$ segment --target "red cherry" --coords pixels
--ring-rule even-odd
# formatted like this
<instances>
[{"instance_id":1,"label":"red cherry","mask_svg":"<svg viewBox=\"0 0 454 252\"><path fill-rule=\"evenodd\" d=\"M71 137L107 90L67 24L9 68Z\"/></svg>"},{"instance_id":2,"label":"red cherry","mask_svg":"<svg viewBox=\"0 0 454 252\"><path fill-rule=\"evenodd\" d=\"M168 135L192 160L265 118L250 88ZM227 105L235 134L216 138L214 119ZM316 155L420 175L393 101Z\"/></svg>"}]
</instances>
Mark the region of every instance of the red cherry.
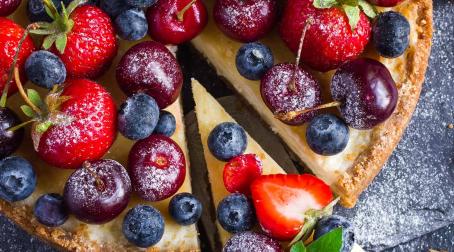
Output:
<instances>
[{"instance_id":1,"label":"red cherry","mask_svg":"<svg viewBox=\"0 0 454 252\"><path fill-rule=\"evenodd\" d=\"M213 17L220 30L230 37L243 42L250 42L258 40L267 34L272 28L276 20L277 14L277 4L275 0L217 0L214 6L213 13Z\"/></svg>"},{"instance_id":2,"label":"red cherry","mask_svg":"<svg viewBox=\"0 0 454 252\"><path fill-rule=\"evenodd\" d=\"M224 184L227 190L232 193L242 193L250 196L250 185L255 178L259 177L262 173L262 163L255 154L244 154L236 157L231 160L226 164L224 168L223 175Z\"/></svg>"},{"instance_id":3,"label":"red cherry","mask_svg":"<svg viewBox=\"0 0 454 252\"><path fill-rule=\"evenodd\" d=\"M150 36L155 40L165 44L180 44L189 41L199 34L207 24L207 11L204 3L200 0L159 0L156 4L149 8L146 15L147 17Z\"/></svg>"},{"instance_id":4,"label":"red cherry","mask_svg":"<svg viewBox=\"0 0 454 252\"><path fill-rule=\"evenodd\" d=\"M21 2L21 0L4 0L0 1L0 16L7 16L14 12L20 4Z\"/></svg>"},{"instance_id":5,"label":"red cherry","mask_svg":"<svg viewBox=\"0 0 454 252\"><path fill-rule=\"evenodd\" d=\"M371 3L378 6L385 7L393 7L397 5L403 1L405 0L367 0Z\"/></svg>"}]
</instances>

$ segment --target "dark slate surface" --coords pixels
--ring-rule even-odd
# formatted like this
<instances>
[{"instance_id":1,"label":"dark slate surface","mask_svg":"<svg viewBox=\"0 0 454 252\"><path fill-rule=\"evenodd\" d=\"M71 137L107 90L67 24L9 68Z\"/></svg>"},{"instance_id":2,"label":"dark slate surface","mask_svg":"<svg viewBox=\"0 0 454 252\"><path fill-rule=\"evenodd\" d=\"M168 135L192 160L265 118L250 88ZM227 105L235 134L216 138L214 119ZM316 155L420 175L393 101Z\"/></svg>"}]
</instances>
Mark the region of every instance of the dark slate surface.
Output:
<instances>
[{"instance_id":1,"label":"dark slate surface","mask_svg":"<svg viewBox=\"0 0 454 252\"><path fill-rule=\"evenodd\" d=\"M406 251L426 251L430 248L450 251L454 251L454 129L448 129L447 125L454 122L454 48L454 0L434 0L434 17L436 29L432 54L424 88L415 114L400 144L381 173L361 198L356 208L349 210L337 208L338 212L350 218L356 224L358 241L369 250ZM202 83L207 84L209 91L217 97L234 94L219 79L215 78L215 74L188 46L182 46L179 54L186 74L197 77ZM0 215L0 251L54 251L54 249L18 228L4 217ZM185 111L190 112L192 103L190 96L185 96ZM189 90L185 88L184 93L188 94Z\"/></svg>"}]
</instances>

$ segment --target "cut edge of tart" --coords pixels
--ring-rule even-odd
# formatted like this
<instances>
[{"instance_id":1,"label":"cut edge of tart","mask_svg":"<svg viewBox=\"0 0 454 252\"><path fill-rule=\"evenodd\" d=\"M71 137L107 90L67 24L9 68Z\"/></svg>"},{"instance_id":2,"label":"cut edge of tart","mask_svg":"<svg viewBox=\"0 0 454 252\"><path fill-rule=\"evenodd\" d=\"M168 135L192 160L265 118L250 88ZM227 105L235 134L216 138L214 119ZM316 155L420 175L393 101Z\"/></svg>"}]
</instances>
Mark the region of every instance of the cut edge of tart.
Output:
<instances>
[{"instance_id":1,"label":"cut edge of tart","mask_svg":"<svg viewBox=\"0 0 454 252\"><path fill-rule=\"evenodd\" d=\"M192 41L193 46L213 65L219 75L227 79L230 84L260 115L285 142L301 161L319 177L329 184L336 193L341 196L341 204L346 207L353 207L361 193L365 190L379 172L399 141L407 125L416 106L424 79L431 47L432 29L432 0L417 0L404 2L393 8L384 8L380 10L394 10L400 12L409 20L411 28L410 37L410 44L404 55L394 59L389 59L378 56L369 46L362 56L374 58L385 64L390 71L399 91L399 99L395 112L387 121L370 130L360 130L350 129L350 140L345 150L339 154L332 156L322 156L314 153L308 146L305 139L305 126L301 127L289 126L279 121L265 105L262 100L259 81L251 81L244 78L238 73L235 64L235 56L237 51L242 44L231 39L222 34L211 19L203 32ZM294 62L296 57L286 47L275 31L266 37L261 42L270 47L275 57L275 63ZM314 72L315 77L321 82L323 90L329 90L329 83L334 71L324 73ZM207 6L211 13L213 1L207 1Z\"/></svg>"}]
</instances>

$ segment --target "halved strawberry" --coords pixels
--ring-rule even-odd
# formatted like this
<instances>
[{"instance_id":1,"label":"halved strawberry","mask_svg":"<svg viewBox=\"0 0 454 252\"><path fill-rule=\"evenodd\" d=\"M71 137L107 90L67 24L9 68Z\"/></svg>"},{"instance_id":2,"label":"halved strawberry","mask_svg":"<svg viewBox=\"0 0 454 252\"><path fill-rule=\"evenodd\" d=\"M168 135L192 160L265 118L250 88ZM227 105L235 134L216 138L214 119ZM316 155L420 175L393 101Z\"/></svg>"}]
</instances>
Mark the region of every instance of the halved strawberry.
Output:
<instances>
[{"instance_id":1,"label":"halved strawberry","mask_svg":"<svg viewBox=\"0 0 454 252\"><path fill-rule=\"evenodd\" d=\"M263 231L272 237L281 240L290 240L296 236L301 230L305 221L305 213L309 210L321 210L333 200L333 195L329 186L315 176L307 174L298 175L294 174L284 175L286 174L277 174L273 175L263 175L256 179L251 185L252 199L256 210L256 214Z\"/></svg>"},{"instance_id":2,"label":"halved strawberry","mask_svg":"<svg viewBox=\"0 0 454 252\"><path fill-rule=\"evenodd\" d=\"M253 181L262 174L262 163L255 154L244 154L236 157L229 161L225 166L223 172L223 176L224 184L227 190L232 193L238 192L243 194L250 195L250 186Z\"/></svg>"}]
</instances>

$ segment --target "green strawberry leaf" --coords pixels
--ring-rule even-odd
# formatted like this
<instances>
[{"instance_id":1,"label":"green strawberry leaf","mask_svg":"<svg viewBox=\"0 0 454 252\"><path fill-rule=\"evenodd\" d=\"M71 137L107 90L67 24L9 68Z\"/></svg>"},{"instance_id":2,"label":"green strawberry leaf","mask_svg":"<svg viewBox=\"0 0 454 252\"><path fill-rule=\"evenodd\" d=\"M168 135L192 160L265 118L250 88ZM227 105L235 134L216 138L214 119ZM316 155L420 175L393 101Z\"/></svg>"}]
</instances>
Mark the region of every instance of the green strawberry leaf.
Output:
<instances>
[{"instance_id":1,"label":"green strawberry leaf","mask_svg":"<svg viewBox=\"0 0 454 252\"><path fill-rule=\"evenodd\" d=\"M48 36L43 40L43 42L42 47L47 50L48 49L51 47L56 40L58 36L58 34L52 34Z\"/></svg>"},{"instance_id":2,"label":"green strawberry leaf","mask_svg":"<svg viewBox=\"0 0 454 252\"><path fill-rule=\"evenodd\" d=\"M36 117L36 115L32 108L30 106L26 105L23 105L20 107L23 113L28 117L32 118Z\"/></svg>"},{"instance_id":3,"label":"green strawberry leaf","mask_svg":"<svg viewBox=\"0 0 454 252\"><path fill-rule=\"evenodd\" d=\"M62 54L64 53L66 47L67 41L67 35L63 33L61 33L57 38L55 42L56 47L58 51Z\"/></svg>"},{"instance_id":4,"label":"green strawberry leaf","mask_svg":"<svg viewBox=\"0 0 454 252\"><path fill-rule=\"evenodd\" d=\"M54 30L42 29L33 29L35 30L30 30L30 33L40 35L49 35L55 33L55 31Z\"/></svg>"},{"instance_id":5,"label":"green strawberry leaf","mask_svg":"<svg viewBox=\"0 0 454 252\"><path fill-rule=\"evenodd\" d=\"M306 252L306 247L305 247L303 242L300 241L296 243L290 248L290 252Z\"/></svg>"},{"instance_id":6,"label":"green strawberry leaf","mask_svg":"<svg viewBox=\"0 0 454 252\"><path fill-rule=\"evenodd\" d=\"M80 5L85 3L89 0L76 0L72 1L68 6L67 9L67 13L70 14Z\"/></svg>"},{"instance_id":7,"label":"green strawberry leaf","mask_svg":"<svg viewBox=\"0 0 454 252\"><path fill-rule=\"evenodd\" d=\"M36 90L31 89L27 89L27 96L30 100L35 106L40 107L43 105L43 102L39 94Z\"/></svg>"},{"instance_id":8,"label":"green strawberry leaf","mask_svg":"<svg viewBox=\"0 0 454 252\"><path fill-rule=\"evenodd\" d=\"M338 5L338 1L336 0L314 0L313 5L316 8L322 9L326 8L330 8Z\"/></svg>"},{"instance_id":9,"label":"green strawberry leaf","mask_svg":"<svg viewBox=\"0 0 454 252\"><path fill-rule=\"evenodd\" d=\"M46 122L39 123L36 127L36 129L39 133L43 133L45 132L50 128L48 127L52 126L52 122L48 121L44 121Z\"/></svg>"},{"instance_id":10,"label":"green strawberry leaf","mask_svg":"<svg viewBox=\"0 0 454 252\"><path fill-rule=\"evenodd\" d=\"M365 0L359 0L358 3L358 4L362 10L368 17L372 19L376 17L377 16L377 12L376 8Z\"/></svg>"},{"instance_id":11,"label":"green strawberry leaf","mask_svg":"<svg viewBox=\"0 0 454 252\"><path fill-rule=\"evenodd\" d=\"M355 30L356 27L359 21L360 15L360 10L358 6L342 5L342 7L344 10L348 18L350 27L351 27L352 31Z\"/></svg>"},{"instance_id":12,"label":"green strawberry leaf","mask_svg":"<svg viewBox=\"0 0 454 252\"><path fill-rule=\"evenodd\" d=\"M358 1L360 0L341 0L341 4L346 5L354 6L358 6Z\"/></svg>"},{"instance_id":13,"label":"green strawberry leaf","mask_svg":"<svg viewBox=\"0 0 454 252\"><path fill-rule=\"evenodd\" d=\"M46 12L49 16L50 17L54 20L58 17L59 14L57 9L54 4L53 1L49 0L43 0L44 7Z\"/></svg>"},{"instance_id":14,"label":"green strawberry leaf","mask_svg":"<svg viewBox=\"0 0 454 252\"><path fill-rule=\"evenodd\" d=\"M307 252L321 252L319 251L328 252L339 252L342 247L343 240L342 239L342 228L336 228L325 234L319 238L308 245L306 249Z\"/></svg>"}]
</instances>

